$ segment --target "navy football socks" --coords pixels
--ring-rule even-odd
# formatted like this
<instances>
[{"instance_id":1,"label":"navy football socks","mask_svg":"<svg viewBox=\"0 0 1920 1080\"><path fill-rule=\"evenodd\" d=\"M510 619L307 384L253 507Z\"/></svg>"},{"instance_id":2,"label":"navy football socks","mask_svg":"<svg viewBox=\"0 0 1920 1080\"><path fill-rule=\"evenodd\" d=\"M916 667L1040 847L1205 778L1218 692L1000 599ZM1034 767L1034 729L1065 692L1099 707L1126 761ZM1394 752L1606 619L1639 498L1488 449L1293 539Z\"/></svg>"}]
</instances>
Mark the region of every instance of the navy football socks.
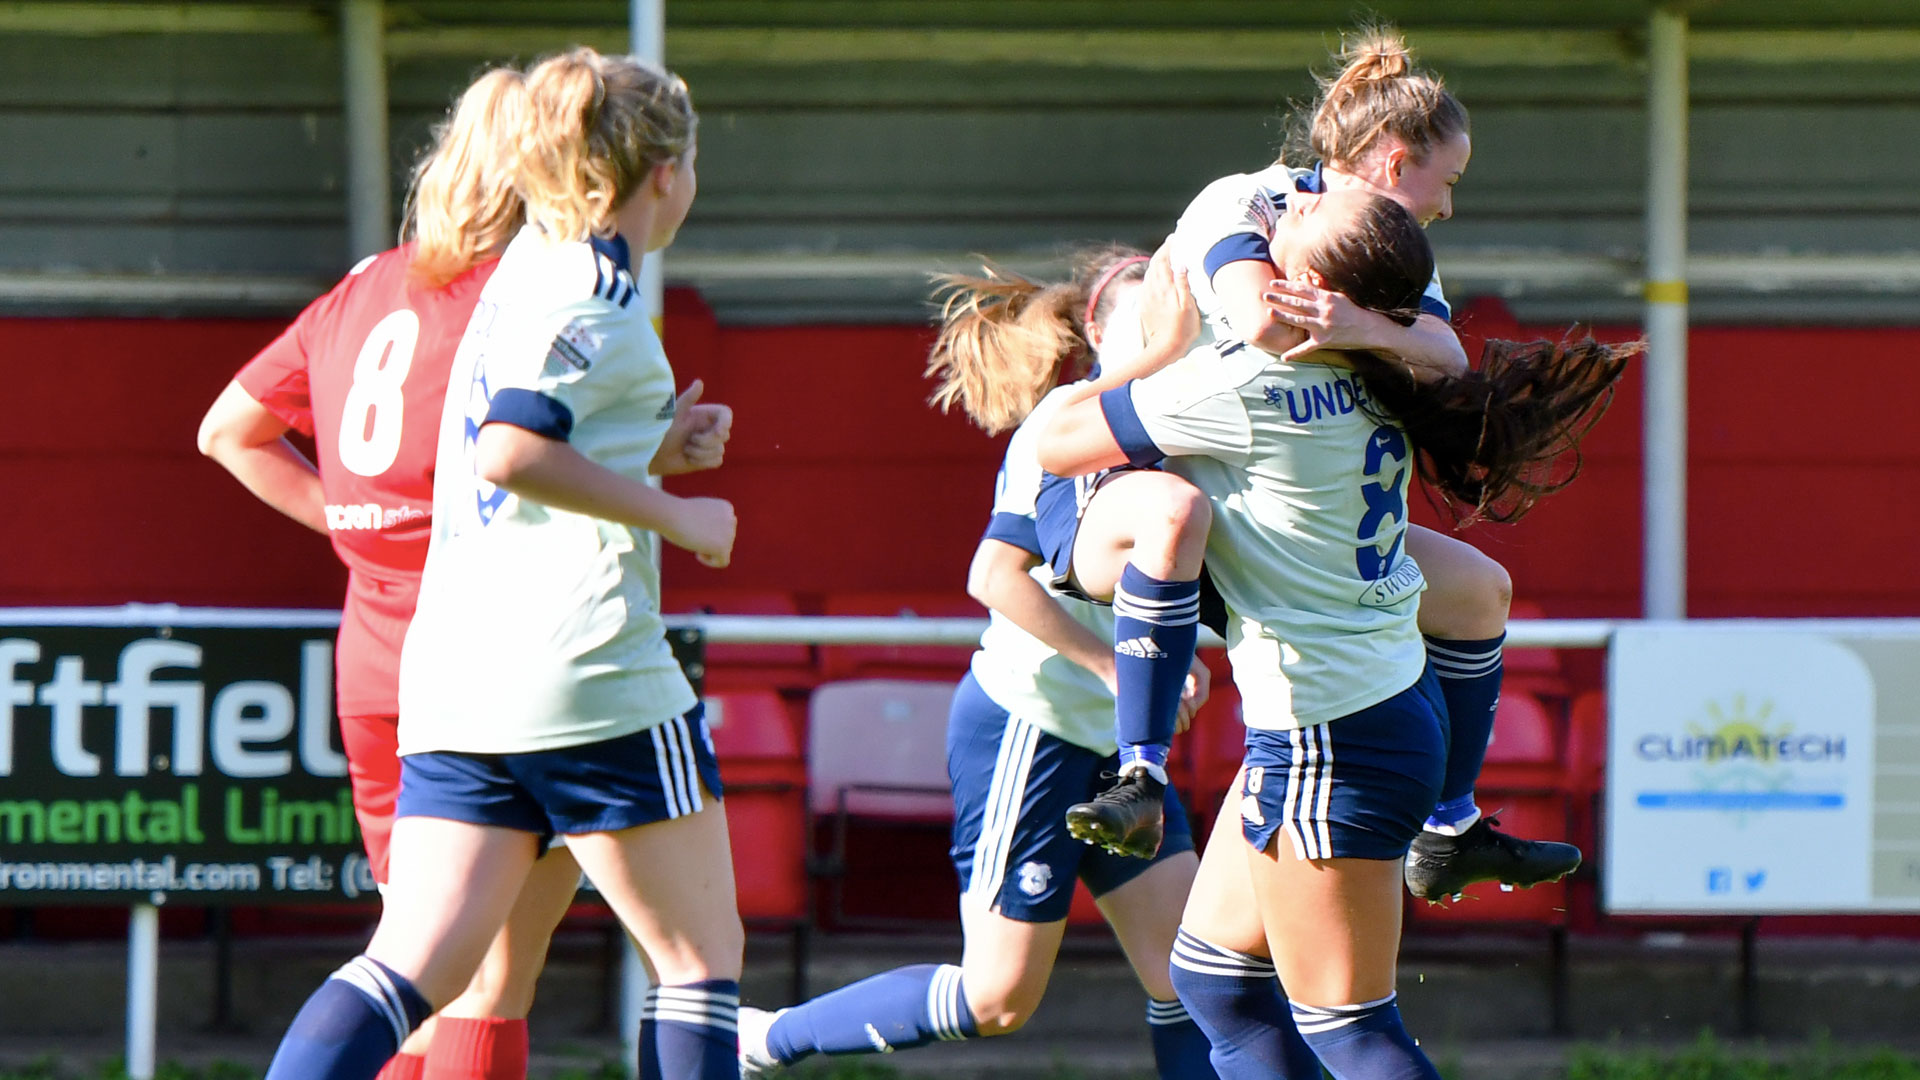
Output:
<instances>
[{"instance_id":1,"label":"navy football socks","mask_svg":"<svg viewBox=\"0 0 1920 1080\"><path fill-rule=\"evenodd\" d=\"M432 1014L432 1007L407 979L375 960L361 954L333 973L306 1002L285 1034L266 1075L268 1080L372 1080L395 1054L408 1035Z\"/></svg>"},{"instance_id":2,"label":"navy football socks","mask_svg":"<svg viewBox=\"0 0 1920 1080\"><path fill-rule=\"evenodd\" d=\"M739 1073L737 1022L740 989L736 980L710 979L682 985L657 986L651 989L643 1002L639 1054L640 1080L737 1080Z\"/></svg>"},{"instance_id":3,"label":"navy football socks","mask_svg":"<svg viewBox=\"0 0 1920 1080\"><path fill-rule=\"evenodd\" d=\"M1211 1044L1179 1000L1165 1001L1148 999L1147 1020L1158 1080L1209 1080L1216 1076L1209 1060Z\"/></svg>"},{"instance_id":4,"label":"navy football socks","mask_svg":"<svg viewBox=\"0 0 1920 1080\"><path fill-rule=\"evenodd\" d=\"M1463 832L1480 817L1472 795L1490 743L1503 679L1502 648L1504 635L1482 640L1454 640L1426 637L1428 656L1447 708L1450 735L1447 761L1439 803L1427 823L1427 828L1451 834Z\"/></svg>"},{"instance_id":5,"label":"navy football socks","mask_svg":"<svg viewBox=\"0 0 1920 1080\"><path fill-rule=\"evenodd\" d=\"M1115 616L1116 727L1122 773L1139 764L1160 783L1167 784L1166 765L1182 692L1194 657L1198 634L1200 581L1160 581L1127 564L1123 571L1112 602Z\"/></svg>"},{"instance_id":6,"label":"navy football socks","mask_svg":"<svg viewBox=\"0 0 1920 1080\"><path fill-rule=\"evenodd\" d=\"M783 1064L791 1064L817 1052L832 1055L884 1053L921 1046L936 1040L955 1041L978 1036L977 1026L965 995L959 966L926 964L905 967L882 973L785 1010L767 1031L768 1054Z\"/></svg>"},{"instance_id":7,"label":"navy football socks","mask_svg":"<svg viewBox=\"0 0 1920 1080\"><path fill-rule=\"evenodd\" d=\"M1404 1028L1397 1006L1395 994L1376 1001L1349 1006L1313 1007L1293 1003L1292 1010L1301 1035L1335 1080L1440 1080L1440 1075Z\"/></svg>"},{"instance_id":8,"label":"navy football socks","mask_svg":"<svg viewBox=\"0 0 1920 1080\"><path fill-rule=\"evenodd\" d=\"M1211 1044L1210 1064L1222 1080L1321 1080L1320 1064L1298 1030L1269 960L1212 944L1182 928L1178 932L1169 972L1181 1002Z\"/></svg>"}]
</instances>

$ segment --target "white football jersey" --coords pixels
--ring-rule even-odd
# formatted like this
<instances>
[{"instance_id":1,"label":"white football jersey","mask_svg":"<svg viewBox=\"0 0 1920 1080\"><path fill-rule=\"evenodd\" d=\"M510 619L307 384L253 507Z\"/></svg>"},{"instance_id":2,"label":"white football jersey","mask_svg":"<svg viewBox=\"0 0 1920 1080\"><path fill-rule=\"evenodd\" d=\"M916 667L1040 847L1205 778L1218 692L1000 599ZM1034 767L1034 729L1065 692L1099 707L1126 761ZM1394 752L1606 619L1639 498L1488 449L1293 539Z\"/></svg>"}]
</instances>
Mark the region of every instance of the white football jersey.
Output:
<instances>
[{"instance_id":1,"label":"white football jersey","mask_svg":"<svg viewBox=\"0 0 1920 1080\"><path fill-rule=\"evenodd\" d=\"M416 613L403 650L400 693L400 752L520 753L600 742L650 728L692 708L696 698L667 645L658 607L657 536L648 531L547 506L492 486L475 474L473 451L481 424L501 421L568 443L588 459L629 477L643 480L673 417L674 375L629 274L624 241L551 244L531 226L514 238L485 288L450 374L436 466L433 533Z\"/></svg>"},{"instance_id":2,"label":"white football jersey","mask_svg":"<svg viewBox=\"0 0 1920 1080\"><path fill-rule=\"evenodd\" d=\"M1204 346L1152 376L1106 392L1100 402L1114 436L1133 462L1145 464L1165 454L1167 470L1187 478L1208 496L1214 513L1205 562L1229 609L1229 654L1248 726L1265 729L1305 727L1346 716L1390 697L1415 683L1425 664L1424 644L1416 625L1418 597L1425 585L1419 566L1403 551L1413 453L1403 430L1367 414L1365 385L1346 370L1314 363L1286 363L1248 344L1229 342Z\"/></svg>"},{"instance_id":3,"label":"white football jersey","mask_svg":"<svg viewBox=\"0 0 1920 1080\"><path fill-rule=\"evenodd\" d=\"M1284 211L1288 194L1296 191L1318 193L1325 190L1320 168L1302 169L1276 164L1257 172L1231 175L1212 182L1187 206L1170 238L1175 266L1185 273L1197 307L1204 319L1202 342L1227 341L1241 336L1227 326L1224 307L1212 286L1213 274L1229 263L1246 260L1272 261L1269 246L1277 219ZM1449 321L1451 316L1437 269L1422 299L1422 310Z\"/></svg>"},{"instance_id":4,"label":"white football jersey","mask_svg":"<svg viewBox=\"0 0 1920 1080\"><path fill-rule=\"evenodd\" d=\"M1063 740L1104 756L1116 752L1114 698L1097 676L1051 648L997 612L991 612L989 624L971 661L971 672L991 699L1010 713ZM1041 555L1033 515L1043 475L1036 453L1037 438L1072 388L1061 386L1042 399L1011 437L998 479L992 517L986 536ZM1106 642L1113 640L1114 622L1111 608L1054 592L1054 598L1071 617ZM1053 577L1044 562L1030 572L1044 587Z\"/></svg>"}]
</instances>

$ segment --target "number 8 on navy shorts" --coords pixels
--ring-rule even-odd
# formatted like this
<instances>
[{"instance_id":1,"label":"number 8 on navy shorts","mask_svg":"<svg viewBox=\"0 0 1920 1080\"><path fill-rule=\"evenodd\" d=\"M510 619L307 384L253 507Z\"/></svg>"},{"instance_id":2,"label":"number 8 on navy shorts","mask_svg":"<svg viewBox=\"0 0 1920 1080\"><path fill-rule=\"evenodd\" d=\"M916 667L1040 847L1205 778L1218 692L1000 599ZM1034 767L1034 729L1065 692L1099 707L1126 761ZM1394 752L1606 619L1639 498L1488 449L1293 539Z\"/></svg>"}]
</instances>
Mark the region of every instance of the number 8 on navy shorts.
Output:
<instances>
[{"instance_id":1,"label":"number 8 on navy shorts","mask_svg":"<svg viewBox=\"0 0 1920 1080\"><path fill-rule=\"evenodd\" d=\"M649 729L599 742L544 751L511 754L421 753L404 756L395 817L426 816L529 832L542 837L616 831L700 812L709 798L718 803L723 787L701 704L691 711Z\"/></svg>"},{"instance_id":2,"label":"number 8 on navy shorts","mask_svg":"<svg viewBox=\"0 0 1920 1080\"><path fill-rule=\"evenodd\" d=\"M1277 833L1285 836L1294 855L1301 859L1350 858L1389 860L1403 857L1435 805L1443 779L1448 743L1445 707L1430 667L1413 686L1367 709L1310 727L1291 730L1248 729L1240 805L1244 837L1259 850L1266 851Z\"/></svg>"}]
</instances>

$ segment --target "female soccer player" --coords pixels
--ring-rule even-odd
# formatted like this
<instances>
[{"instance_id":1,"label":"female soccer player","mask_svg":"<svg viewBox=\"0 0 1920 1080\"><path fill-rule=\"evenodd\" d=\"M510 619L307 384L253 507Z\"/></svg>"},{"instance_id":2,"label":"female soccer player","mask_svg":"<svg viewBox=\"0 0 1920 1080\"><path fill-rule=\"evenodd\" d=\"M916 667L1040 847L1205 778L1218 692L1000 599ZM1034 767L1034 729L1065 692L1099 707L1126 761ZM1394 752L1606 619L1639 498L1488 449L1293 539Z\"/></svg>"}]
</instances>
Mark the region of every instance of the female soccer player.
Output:
<instances>
[{"instance_id":1,"label":"female soccer player","mask_svg":"<svg viewBox=\"0 0 1920 1080\"><path fill-rule=\"evenodd\" d=\"M1437 1077L1400 1023L1393 995L1401 910L1401 860L1439 795L1446 755L1445 715L1416 625L1421 569L1403 553L1408 482L1416 465L1439 490L1487 514L1513 517L1567 477L1540 471L1577 442L1620 374L1626 354L1587 341L1565 348L1493 345L1482 370L1420 388L1399 368L1370 354L1299 354L1291 362L1238 340L1206 346L1148 378L1149 363L1116 363L1065 401L1040 437L1039 462L1054 474L1073 475L1161 460L1208 495L1214 514L1205 556L1227 607L1229 652L1250 732L1240 791L1225 804L1175 943L1173 977L1182 1001L1214 1043L1213 1064L1223 1078L1301 1076L1300 1038L1336 1077ZM1413 216L1392 199L1356 191L1294 194L1268 230L1271 253L1284 278L1309 281L1411 326L1432 273L1432 254ZM1245 844L1230 836L1236 810ZM1272 977L1293 1000L1290 1017ZM1291 858L1274 841L1284 832Z\"/></svg>"},{"instance_id":2,"label":"female soccer player","mask_svg":"<svg viewBox=\"0 0 1920 1080\"><path fill-rule=\"evenodd\" d=\"M1115 931L1149 996L1147 1018L1159 1075L1169 1080L1211 1077L1207 1042L1175 998L1167 969L1181 907L1198 865L1183 810L1172 791L1164 794L1168 837L1152 863L1088 848L1066 833L1063 809L1099 790L1101 773L1114 769L1112 617L1108 608L1050 592L1034 572L1041 562L1033 509L1042 477L1033 440L1061 398L1055 384L1082 376L1088 359L1141 349L1141 307L1125 301L1138 290L1147 257L1124 248L1088 254L1071 281L1043 286L1015 276L948 277L942 328L927 369L939 382L935 404L958 404L990 435L1015 427L997 483L992 517L969 572L969 592L991 610L990 624L951 705L947 760L956 807L952 854L961 882L965 952L961 965L919 965L892 970L774 1014L743 1008L740 1025L743 1072L754 1074L816 1054L864 1054L916 1047L931 1041L1007 1035L1025 1025L1043 996L1062 940L1076 880L1085 881ZM1164 289L1145 316L1161 338L1190 339L1198 321L1186 297ZM1194 662L1180 710L1181 727L1205 701L1207 668Z\"/></svg>"},{"instance_id":3,"label":"female soccer player","mask_svg":"<svg viewBox=\"0 0 1920 1080\"><path fill-rule=\"evenodd\" d=\"M495 259L521 223L520 200L513 190L508 139L528 117L521 75L505 69L489 73L465 92L416 170L408 208L411 243L363 262L239 372L210 409L200 429L200 446L268 504L330 537L351 572L337 648L338 704L356 811L376 882L389 881L389 838L401 769L396 747L400 646L413 613L428 542L434 458L448 371ZM579 870L564 850L541 862L468 990L412 1036L384 1073L394 1080L520 1080L527 1070L526 1016L550 935L574 895ZM683 423L712 422L691 445L717 465L725 416L690 410ZM284 438L291 428L315 437L318 470Z\"/></svg>"},{"instance_id":4,"label":"female soccer player","mask_svg":"<svg viewBox=\"0 0 1920 1080\"><path fill-rule=\"evenodd\" d=\"M1416 69L1401 36L1385 28L1363 30L1340 55L1341 66L1303 118L1304 136L1288 155L1321 163L1309 169L1278 163L1261 172L1225 177L1201 192L1183 215L1170 243L1206 320L1207 338L1246 339L1293 357L1312 349L1363 349L1392 356L1425 379L1459 373L1467 365L1437 273L1422 296L1419 318L1405 327L1338 293L1302 281L1274 280L1267 236L1291 193L1354 190L1379 194L1399 202L1424 226L1452 215L1452 191L1472 155L1467 112L1435 75ZM1438 901L1481 879L1526 886L1556 879L1577 868L1581 854L1573 845L1522 840L1497 831L1480 814L1472 794L1490 738L1502 679L1501 652L1511 593L1511 581L1501 565L1463 541L1414 525L1404 541L1429 582L1419 618L1451 717L1448 769L1441 802L1417 839L1407 865L1408 886L1416 896ZM1195 544L1208 524L1190 491L1121 478L1091 501L1081 542L1098 549L1130 551L1135 587L1160 597L1193 595L1199 587ZM1153 821L1130 784L1073 810L1086 836L1106 843L1139 832L1150 837ZM1135 706L1124 691L1117 714L1123 735L1150 745L1141 756L1161 756L1168 719L1162 688L1158 698ZM1163 630L1144 619L1139 634L1162 643L1169 659L1136 661L1163 688L1187 638L1179 629ZM1174 576L1141 565L1143 552ZM1143 521L1151 528L1144 539L1131 534Z\"/></svg>"},{"instance_id":5,"label":"female soccer player","mask_svg":"<svg viewBox=\"0 0 1920 1080\"><path fill-rule=\"evenodd\" d=\"M433 540L401 666L401 778L385 911L371 944L313 994L289 1030L268 1073L277 1080L363 1080L373 1076L410 1030L469 980L548 837L565 835L568 849L643 948L659 980L642 1021L641 1075L710 1078L736 1075L734 1019L742 947L718 774L696 700L665 642L657 604L656 535L724 566L734 538L733 509L723 500L678 498L646 484L646 473L669 463L676 405L671 370L635 291L629 254L668 245L694 197L695 115L684 83L657 68L580 49L543 62L527 75L528 118L517 135L514 180L526 219L488 281L449 378L435 481Z\"/></svg>"}]
</instances>

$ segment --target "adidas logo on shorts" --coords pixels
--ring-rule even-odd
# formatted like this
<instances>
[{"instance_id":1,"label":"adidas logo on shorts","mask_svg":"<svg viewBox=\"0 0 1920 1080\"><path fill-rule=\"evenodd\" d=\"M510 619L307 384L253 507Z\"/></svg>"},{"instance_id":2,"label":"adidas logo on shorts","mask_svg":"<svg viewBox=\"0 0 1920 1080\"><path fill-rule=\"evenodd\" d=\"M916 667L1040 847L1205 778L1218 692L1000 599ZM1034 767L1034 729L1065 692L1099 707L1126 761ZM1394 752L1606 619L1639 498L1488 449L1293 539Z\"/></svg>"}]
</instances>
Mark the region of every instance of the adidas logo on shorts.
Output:
<instances>
[{"instance_id":1,"label":"adidas logo on shorts","mask_svg":"<svg viewBox=\"0 0 1920 1080\"><path fill-rule=\"evenodd\" d=\"M1137 658L1152 659L1164 659L1168 654L1158 646L1150 636L1143 636L1115 643L1115 653Z\"/></svg>"}]
</instances>

